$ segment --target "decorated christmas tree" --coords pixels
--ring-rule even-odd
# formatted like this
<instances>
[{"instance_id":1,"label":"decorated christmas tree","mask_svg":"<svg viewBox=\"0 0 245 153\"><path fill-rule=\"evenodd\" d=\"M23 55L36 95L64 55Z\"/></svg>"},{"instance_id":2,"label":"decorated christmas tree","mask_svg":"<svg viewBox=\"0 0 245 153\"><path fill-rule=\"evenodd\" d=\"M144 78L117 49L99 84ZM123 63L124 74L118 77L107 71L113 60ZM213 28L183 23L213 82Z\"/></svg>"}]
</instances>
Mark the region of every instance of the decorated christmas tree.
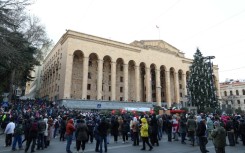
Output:
<instances>
[{"instance_id":1,"label":"decorated christmas tree","mask_svg":"<svg viewBox=\"0 0 245 153\"><path fill-rule=\"evenodd\" d=\"M216 93L216 91L213 78L213 70L212 68L213 66L210 60L211 59L207 57L203 57L202 54L198 48L196 52L194 55L194 59L192 64L190 67L190 75L187 83L188 95L189 104L197 107L198 112L204 112L205 108L209 107L214 109L214 110L218 109L218 99Z\"/></svg>"}]
</instances>

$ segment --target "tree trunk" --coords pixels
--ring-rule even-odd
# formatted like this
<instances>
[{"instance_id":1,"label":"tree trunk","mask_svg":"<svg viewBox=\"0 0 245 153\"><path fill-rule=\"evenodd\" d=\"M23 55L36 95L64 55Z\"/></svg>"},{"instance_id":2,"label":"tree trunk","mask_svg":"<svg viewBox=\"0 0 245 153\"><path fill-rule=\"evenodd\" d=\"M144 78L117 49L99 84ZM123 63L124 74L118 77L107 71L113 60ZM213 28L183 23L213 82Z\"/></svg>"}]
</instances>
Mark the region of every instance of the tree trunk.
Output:
<instances>
[{"instance_id":1,"label":"tree trunk","mask_svg":"<svg viewBox=\"0 0 245 153\"><path fill-rule=\"evenodd\" d=\"M14 93L12 92L16 89L13 89L14 83L15 73L15 69L13 69L11 73L10 80L9 90L9 94L8 99L9 97L9 102L11 102L12 97Z\"/></svg>"}]
</instances>

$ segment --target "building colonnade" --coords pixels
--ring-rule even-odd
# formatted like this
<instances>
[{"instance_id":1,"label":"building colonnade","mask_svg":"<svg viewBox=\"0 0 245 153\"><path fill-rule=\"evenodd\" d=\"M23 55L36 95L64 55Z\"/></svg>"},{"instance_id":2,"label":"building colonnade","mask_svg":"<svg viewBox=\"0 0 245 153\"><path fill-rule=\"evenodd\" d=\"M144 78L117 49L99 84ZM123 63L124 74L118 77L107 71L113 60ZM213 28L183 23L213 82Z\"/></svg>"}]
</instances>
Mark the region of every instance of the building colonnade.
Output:
<instances>
[{"instance_id":1,"label":"building colonnade","mask_svg":"<svg viewBox=\"0 0 245 153\"><path fill-rule=\"evenodd\" d=\"M73 56L71 56L73 63L72 67L72 71L70 71L71 78L70 97L68 92L64 98L84 99L99 100L122 101L139 102L137 101L153 102L157 102L157 105L161 106L161 102L167 102L169 107L173 102L178 103L182 100L180 99L183 98L187 95L186 84L186 80L188 76L188 71L185 72L182 70L177 71L172 67L168 69L163 65L158 68L155 64L147 65L143 62L138 64L133 60L128 61L130 62L126 62L121 58L116 59L118 60L113 61L110 56L106 55L103 59L99 59L96 53L92 53L88 56L84 56L82 51L79 50L74 52ZM65 86L65 88L69 88L69 86Z\"/></svg>"}]
</instances>

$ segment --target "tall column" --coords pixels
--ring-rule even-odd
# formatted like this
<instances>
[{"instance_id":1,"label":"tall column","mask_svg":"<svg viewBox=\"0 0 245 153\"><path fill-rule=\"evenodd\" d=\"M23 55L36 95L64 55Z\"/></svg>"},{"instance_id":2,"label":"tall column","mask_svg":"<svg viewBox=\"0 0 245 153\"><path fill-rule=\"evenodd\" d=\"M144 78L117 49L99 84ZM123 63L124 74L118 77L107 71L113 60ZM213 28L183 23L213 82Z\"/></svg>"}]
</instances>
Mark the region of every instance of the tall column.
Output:
<instances>
[{"instance_id":1,"label":"tall column","mask_svg":"<svg viewBox=\"0 0 245 153\"><path fill-rule=\"evenodd\" d=\"M146 77L145 81L146 87L146 100L147 102L151 102L152 101L151 88L151 81L150 68L146 68Z\"/></svg>"},{"instance_id":2,"label":"tall column","mask_svg":"<svg viewBox=\"0 0 245 153\"><path fill-rule=\"evenodd\" d=\"M160 70L159 69L155 69L156 75L156 97L157 105L160 106L161 106L161 92L160 77Z\"/></svg>"},{"instance_id":3,"label":"tall column","mask_svg":"<svg viewBox=\"0 0 245 153\"><path fill-rule=\"evenodd\" d=\"M139 85L141 84L139 84L140 78L140 70L139 66L138 66L133 67L135 68L135 101L140 101L140 89Z\"/></svg>"},{"instance_id":4,"label":"tall column","mask_svg":"<svg viewBox=\"0 0 245 153\"><path fill-rule=\"evenodd\" d=\"M128 64L124 64L124 69L123 67L124 73L124 81L123 79L124 83L124 101L128 101Z\"/></svg>"},{"instance_id":5,"label":"tall column","mask_svg":"<svg viewBox=\"0 0 245 153\"><path fill-rule=\"evenodd\" d=\"M99 59L98 60L98 67L97 82L97 100L102 100L102 82L103 72L102 74L103 66L103 60Z\"/></svg>"},{"instance_id":6,"label":"tall column","mask_svg":"<svg viewBox=\"0 0 245 153\"><path fill-rule=\"evenodd\" d=\"M82 99L86 99L87 97L87 87L88 73L88 64L89 58L88 57L84 57L83 60L83 76L82 91Z\"/></svg>"},{"instance_id":7,"label":"tall column","mask_svg":"<svg viewBox=\"0 0 245 153\"><path fill-rule=\"evenodd\" d=\"M63 77L61 77L61 81L64 82L64 86L61 97L62 99L62 95L64 99L69 98L71 98L71 93L72 77L73 61L73 56L72 54L68 54L67 56L65 68L65 72L60 74L61 76L65 76ZM48 86L50 82L49 81L49 73L47 73L46 88L46 89L48 89ZM46 90L45 94L46 93L49 91L47 90Z\"/></svg>"},{"instance_id":8,"label":"tall column","mask_svg":"<svg viewBox=\"0 0 245 153\"><path fill-rule=\"evenodd\" d=\"M166 83L166 102L168 103L168 107L172 106L171 105L171 100L170 85L170 71L165 71L165 77L166 81L165 79Z\"/></svg>"},{"instance_id":9,"label":"tall column","mask_svg":"<svg viewBox=\"0 0 245 153\"><path fill-rule=\"evenodd\" d=\"M111 101L117 100L115 99L116 95L116 62L113 62L112 60L111 65Z\"/></svg>"},{"instance_id":10,"label":"tall column","mask_svg":"<svg viewBox=\"0 0 245 153\"><path fill-rule=\"evenodd\" d=\"M183 79L182 86L183 84L182 88L183 87L184 94L183 92L184 95L182 96L186 96L187 95L187 91L186 84L187 84L186 79L186 74L182 74L182 81Z\"/></svg>"},{"instance_id":11,"label":"tall column","mask_svg":"<svg viewBox=\"0 0 245 153\"><path fill-rule=\"evenodd\" d=\"M179 80L178 73L174 73L174 77L175 81L174 80L175 84L174 82L175 88L175 102L178 103L180 102L180 98L179 87Z\"/></svg>"}]
</instances>

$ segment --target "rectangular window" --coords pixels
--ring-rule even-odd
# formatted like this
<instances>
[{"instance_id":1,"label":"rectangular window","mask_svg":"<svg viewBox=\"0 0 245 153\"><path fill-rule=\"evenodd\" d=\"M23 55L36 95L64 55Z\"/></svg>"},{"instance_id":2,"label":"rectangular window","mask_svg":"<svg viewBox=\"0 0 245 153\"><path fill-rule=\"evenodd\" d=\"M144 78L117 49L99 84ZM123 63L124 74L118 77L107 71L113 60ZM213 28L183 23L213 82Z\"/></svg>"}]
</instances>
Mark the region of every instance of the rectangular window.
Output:
<instances>
[{"instance_id":1,"label":"rectangular window","mask_svg":"<svg viewBox=\"0 0 245 153\"><path fill-rule=\"evenodd\" d=\"M111 75L109 75L109 81L111 81Z\"/></svg>"},{"instance_id":2,"label":"rectangular window","mask_svg":"<svg viewBox=\"0 0 245 153\"><path fill-rule=\"evenodd\" d=\"M120 77L120 82L123 82L123 77Z\"/></svg>"},{"instance_id":3,"label":"rectangular window","mask_svg":"<svg viewBox=\"0 0 245 153\"><path fill-rule=\"evenodd\" d=\"M180 83L179 85L179 89L182 89L182 85Z\"/></svg>"},{"instance_id":4,"label":"rectangular window","mask_svg":"<svg viewBox=\"0 0 245 153\"><path fill-rule=\"evenodd\" d=\"M120 91L122 94L123 91L123 87L120 87Z\"/></svg>"},{"instance_id":5,"label":"rectangular window","mask_svg":"<svg viewBox=\"0 0 245 153\"><path fill-rule=\"evenodd\" d=\"M111 97L109 97L109 102L111 99Z\"/></svg>"},{"instance_id":6,"label":"rectangular window","mask_svg":"<svg viewBox=\"0 0 245 153\"><path fill-rule=\"evenodd\" d=\"M120 71L123 71L123 65L120 66Z\"/></svg>"},{"instance_id":7,"label":"rectangular window","mask_svg":"<svg viewBox=\"0 0 245 153\"><path fill-rule=\"evenodd\" d=\"M90 100L90 95L87 95L87 100Z\"/></svg>"},{"instance_id":8,"label":"rectangular window","mask_svg":"<svg viewBox=\"0 0 245 153\"><path fill-rule=\"evenodd\" d=\"M109 91L111 91L111 86L109 86Z\"/></svg>"},{"instance_id":9,"label":"rectangular window","mask_svg":"<svg viewBox=\"0 0 245 153\"><path fill-rule=\"evenodd\" d=\"M91 90L91 84L87 84L87 90Z\"/></svg>"},{"instance_id":10,"label":"rectangular window","mask_svg":"<svg viewBox=\"0 0 245 153\"><path fill-rule=\"evenodd\" d=\"M244 100L244 105L245 103L245 98Z\"/></svg>"},{"instance_id":11,"label":"rectangular window","mask_svg":"<svg viewBox=\"0 0 245 153\"><path fill-rule=\"evenodd\" d=\"M240 100L237 100L237 104L240 104Z\"/></svg>"},{"instance_id":12,"label":"rectangular window","mask_svg":"<svg viewBox=\"0 0 245 153\"><path fill-rule=\"evenodd\" d=\"M91 79L91 74L92 73L88 72L88 79Z\"/></svg>"},{"instance_id":13,"label":"rectangular window","mask_svg":"<svg viewBox=\"0 0 245 153\"><path fill-rule=\"evenodd\" d=\"M182 97L182 93L180 93L180 97Z\"/></svg>"},{"instance_id":14,"label":"rectangular window","mask_svg":"<svg viewBox=\"0 0 245 153\"><path fill-rule=\"evenodd\" d=\"M123 97L120 97L120 101L123 101Z\"/></svg>"},{"instance_id":15,"label":"rectangular window","mask_svg":"<svg viewBox=\"0 0 245 153\"><path fill-rule=\"evenodd\" d=\"M89 66L92 67L92 62L93 61L89 60Z\"/></svg>"}]
</instances>

